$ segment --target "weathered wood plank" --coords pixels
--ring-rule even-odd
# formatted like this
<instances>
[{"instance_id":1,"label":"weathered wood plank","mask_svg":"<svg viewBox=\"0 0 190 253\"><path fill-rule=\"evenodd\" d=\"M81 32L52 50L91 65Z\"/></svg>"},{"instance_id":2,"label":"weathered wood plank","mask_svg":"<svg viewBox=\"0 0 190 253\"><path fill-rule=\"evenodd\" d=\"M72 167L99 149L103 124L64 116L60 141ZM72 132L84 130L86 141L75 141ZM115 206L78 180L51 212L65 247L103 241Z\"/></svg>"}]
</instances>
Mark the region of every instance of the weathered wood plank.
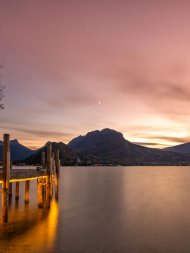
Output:
<instances>
[{"instance_id":1,"label":"weathered wood plank","mask_svg":"<svg viewBox=\"0 0 190 253\"><path fill-rule=\"evenodd\" d=\"M47 171L45 170L38 171L35 169L12 169L10 173L10 181L15 180L19 180L20 178L20 180L24 179L29 180L33 178L35 178L43 176L47 176ZM4 180L3 179L3 174L1 170L0 172L0 181Z\"/></svg>"}]
</instances>

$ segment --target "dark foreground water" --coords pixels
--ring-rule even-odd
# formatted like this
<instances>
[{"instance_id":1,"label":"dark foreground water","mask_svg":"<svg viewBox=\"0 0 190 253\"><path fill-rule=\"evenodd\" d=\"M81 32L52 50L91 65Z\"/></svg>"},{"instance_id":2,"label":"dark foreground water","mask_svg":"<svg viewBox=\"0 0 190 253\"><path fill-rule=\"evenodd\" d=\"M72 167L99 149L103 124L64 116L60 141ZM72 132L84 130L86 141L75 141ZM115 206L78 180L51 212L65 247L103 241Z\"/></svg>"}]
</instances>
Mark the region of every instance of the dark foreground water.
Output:
<instances>
[{"instance_id":1,"label":"dark foreground water","mask_svg":"<svg viewBox=\"0 0 190 253\"><path fill-rule=\"evenodd\" d=\"M14 195L10 205L9 218L10 222L6 225L0 224L0 252L4 253L8 252L21 253L55 252L74 253L94 252L109 253L115 252L130 253L190 253L190 167L72 167L64 167L61 171L59 202L52 201L50 210L48 211L37 208L36 193L36 181L31 184L31 200L29 206L24 206L23 190L22 186L20 190L21 194L18 204L14 200Z\"/></svg>"}]
</instances>

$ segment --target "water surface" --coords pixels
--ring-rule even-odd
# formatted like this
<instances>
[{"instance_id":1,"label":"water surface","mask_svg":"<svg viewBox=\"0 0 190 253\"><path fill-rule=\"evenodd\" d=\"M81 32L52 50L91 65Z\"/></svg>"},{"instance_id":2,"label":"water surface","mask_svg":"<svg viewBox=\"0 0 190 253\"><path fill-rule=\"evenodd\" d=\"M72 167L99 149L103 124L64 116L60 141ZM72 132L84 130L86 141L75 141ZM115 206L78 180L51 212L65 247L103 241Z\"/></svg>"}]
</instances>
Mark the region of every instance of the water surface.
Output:
<instances>
[{"instance_id":1,"label":"water surface","mask_svg":"<svg viewBox=\"0 0 190 253\"><path fill-rule=\"evenodd\" d=\"M37 203L36 182L32 182L30 191L31 197L29 205L24 205L24 184L21 182L20 197L18 203L14 199L14 194L10 204L9 213L9 224L0 224L0 252L14 253L41 252L87 253L95 252L108 253L116 252L127 253L183 253L190 252L190 167L61 167L61 173L59 197L59 201L52 200L51 206L50 210L42 209L37 209Z\"/></svg>"}]
</instances>

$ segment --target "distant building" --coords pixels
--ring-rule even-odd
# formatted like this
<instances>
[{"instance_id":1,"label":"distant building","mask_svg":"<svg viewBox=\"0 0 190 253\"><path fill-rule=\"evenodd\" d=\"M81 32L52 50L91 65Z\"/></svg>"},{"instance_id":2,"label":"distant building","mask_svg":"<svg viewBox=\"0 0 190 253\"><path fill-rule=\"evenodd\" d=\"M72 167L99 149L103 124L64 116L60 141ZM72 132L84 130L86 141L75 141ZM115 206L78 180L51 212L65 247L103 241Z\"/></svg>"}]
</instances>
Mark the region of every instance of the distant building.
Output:
<instances>
[{"instance_id":1,"label":"distant building","mask_svg":"<svg viewBox=\"0 0 190 253\"><path fill-rule=\"evenodd\" d=\"M78 158L77 156L76 165L81 165L82 163L82 161L79 156Z\"/></svg>"}]
</instances>

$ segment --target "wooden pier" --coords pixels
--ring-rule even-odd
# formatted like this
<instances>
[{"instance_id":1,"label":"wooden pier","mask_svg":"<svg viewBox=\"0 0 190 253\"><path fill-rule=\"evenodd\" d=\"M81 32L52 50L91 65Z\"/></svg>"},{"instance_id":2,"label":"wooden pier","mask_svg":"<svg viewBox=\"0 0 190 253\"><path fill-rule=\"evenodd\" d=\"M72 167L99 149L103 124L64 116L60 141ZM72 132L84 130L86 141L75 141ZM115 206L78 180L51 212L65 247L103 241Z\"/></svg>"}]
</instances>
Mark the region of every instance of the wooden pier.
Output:
<instances>
[{"instance_id":1,"label":"wooden pier","mask_svg":"<svg viewBox=\"0 0 190 253\"><path fill-rule=\"evenodd\" d=\"M11 169L10 152L10 134L4 134L3 143L3 166L0 170L0 183L2 186L2 223L8 223L8 211L9 201L13 194L12 189L12 184L15 183L15 199L19 201L19 184L24 181L25 185L25 194L24 200L27 205L30 200L30 180L36 180L37 182L38 208L50 208L51 199L53 195L53 188L55 192L55 198L58 199L59 185L60 164L59 155L59 150L55 151L55 155L52 151L52 147L51 143L47 143L47 152L42 152L41 158L41 166L39 166L35 169L25 169L27 168L19 169Z\"/></svg>"}]
</instances>

